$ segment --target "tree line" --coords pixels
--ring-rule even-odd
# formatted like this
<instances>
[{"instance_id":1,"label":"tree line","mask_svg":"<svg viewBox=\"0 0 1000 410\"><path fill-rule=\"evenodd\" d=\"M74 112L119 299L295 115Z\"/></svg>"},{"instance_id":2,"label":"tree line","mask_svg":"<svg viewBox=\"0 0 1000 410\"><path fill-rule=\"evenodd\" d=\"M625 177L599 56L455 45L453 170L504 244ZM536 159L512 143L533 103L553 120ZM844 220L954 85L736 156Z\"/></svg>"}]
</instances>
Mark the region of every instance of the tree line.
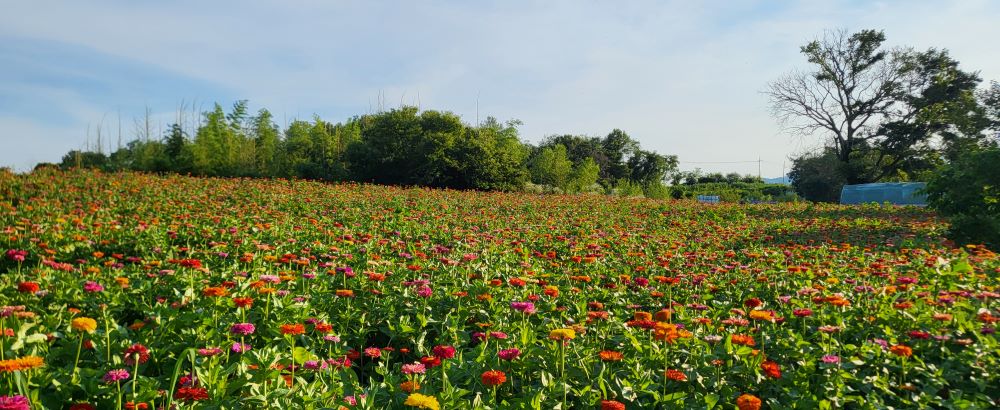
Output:
<instances>
[{"instance_id":1,"label":"tree line","mask_svg":"<svg viewBox=\"0 0 1000 410\"><path fill-rule=\"evenodd\" d=\"M501 122L491 117L476 125L466 124L454 113L406 106L373 114L357 116L340 123L332 123L315 116L310 120L293 120L283 130L276 125L273 115L266 108L251 114L246 100L236 101L228 112L219 104L201 115L201 120L191 136L179 123L171 124L161 138L139 137L108 154L99 150L73 150L63 156L60 166L179 173L204 176L302 178L333 181L350 181L463 189L514 191L530 186L549 192L611 192L619 188L637 187L641 190L661 186L667 175L678 167L676 157L642 149L640 144L623 131L616 129L603 137L568 135L551 136L537 145L528 144L520 138L518 120Z\"/></svg>"}]
</instances>

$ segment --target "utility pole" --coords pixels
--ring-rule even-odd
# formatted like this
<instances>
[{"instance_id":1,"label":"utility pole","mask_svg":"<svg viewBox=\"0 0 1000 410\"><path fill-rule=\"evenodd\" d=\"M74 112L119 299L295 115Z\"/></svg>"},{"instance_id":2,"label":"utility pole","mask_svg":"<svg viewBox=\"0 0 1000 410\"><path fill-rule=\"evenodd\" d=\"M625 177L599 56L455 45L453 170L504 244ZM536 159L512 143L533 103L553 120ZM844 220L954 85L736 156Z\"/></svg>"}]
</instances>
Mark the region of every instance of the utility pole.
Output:
<instances>
[{"instance_id":1,"label":"utility pole","mask_svg":"<svg viewBox=\"0 0 1000 410\"><path fill-rule=\"evenodd\" d=\"M761 168L761 159L759 156L757 163L758 161L758 178L761 179L762 179Z\"/></svg>"}]
</instances>

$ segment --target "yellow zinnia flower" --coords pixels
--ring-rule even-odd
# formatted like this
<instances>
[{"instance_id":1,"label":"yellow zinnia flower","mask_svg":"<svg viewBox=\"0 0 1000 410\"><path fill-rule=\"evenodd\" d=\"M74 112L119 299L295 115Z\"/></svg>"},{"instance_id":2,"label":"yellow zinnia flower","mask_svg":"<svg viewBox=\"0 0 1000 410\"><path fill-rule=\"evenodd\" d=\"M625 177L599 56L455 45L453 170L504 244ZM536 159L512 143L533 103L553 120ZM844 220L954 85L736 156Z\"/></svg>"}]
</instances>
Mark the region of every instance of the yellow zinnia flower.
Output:
<instances>
[{"instance_id":1,"label":"yellow zinnia flower","mask_svg":"<svg viewBox=\"0 0 1000 410\"><path fill-rule=\"evenodd\" d=\"M554 340L571 340L576 337L576 333L573 329L565 328L551 330L549 335L549 339Z\"/></svg>"},{"instance_id":2,"label":"yellow zinnia flower","mask_svg":"<svg viewBox=\"0 0 1000 410\"><path fill-rule=\"evenodd\" d=\"M80 317L78 318L74 318L71 323L71 327L75 330L83 332L94 332L97 328L97 324L95 320L90 318L84 317Z\"/></svg>"},{"instance_id":3,"label":"yellow zinnia flower","mask_svg":"<svg viewBox=\"0 0 1000 410\"><path fill-rule=\"evenodd\" d=\"M425 395L417 393L411 393L407 398L404 403L404 405L415 407L423 409L439 410L440 408L439 404L436 398L432 396Z\"/></svg>"}]
</instances>

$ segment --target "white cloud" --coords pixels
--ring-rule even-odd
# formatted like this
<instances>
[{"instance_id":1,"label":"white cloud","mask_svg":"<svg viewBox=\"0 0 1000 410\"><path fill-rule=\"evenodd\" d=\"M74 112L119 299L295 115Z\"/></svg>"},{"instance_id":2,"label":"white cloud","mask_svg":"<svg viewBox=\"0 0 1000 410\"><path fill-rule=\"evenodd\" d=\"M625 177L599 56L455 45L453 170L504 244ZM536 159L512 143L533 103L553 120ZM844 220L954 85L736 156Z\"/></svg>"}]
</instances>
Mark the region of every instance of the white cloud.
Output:
<instances>
[{"instance_id":1,"label":"white cloud","mask_svg":"<svg viewBox=\"0 0 1000 410\"><path fill-rule=\"evenodd\" d=\"M572 1L504 2L273 2L203 3L67 2L55 8L28 1L7 5L0 19L0 38L20 37L58 41L159 68L211 84L271 109L279 117L306 117L315 112L333 121L368 111L381 93L387 106L420 101L423 107L456 111L468 121L475 121L477 95L481 115L524 120L523 135L532 141L553 133L603 134L616 127L624 129L651 149L679 155L682 161L727 161L764 159L764 176L779 175L784 158L815 143L780 134L759 91L781 73L804 65L797 46L831 28L885 28L891 44L948 48L966 69L980 70L984 79L1000 79L1000 60L990 39L1000 37L1000 4L989 1L782 2L748 1L713 2L669 1L588 2ZM3 136L11 129L63 134L66 146L79 146L86 124L117 107L99 106L85 99L72 111L84 116L74 132L7 117L0 127ZM705 164L701 169L757 173L757 164ZM195 95L183 97L211 100L230 96ZM45 160L55 160L63 151L49 153ZM16 157L0 156L0 164Z\"/></svg>"}]
</instances>

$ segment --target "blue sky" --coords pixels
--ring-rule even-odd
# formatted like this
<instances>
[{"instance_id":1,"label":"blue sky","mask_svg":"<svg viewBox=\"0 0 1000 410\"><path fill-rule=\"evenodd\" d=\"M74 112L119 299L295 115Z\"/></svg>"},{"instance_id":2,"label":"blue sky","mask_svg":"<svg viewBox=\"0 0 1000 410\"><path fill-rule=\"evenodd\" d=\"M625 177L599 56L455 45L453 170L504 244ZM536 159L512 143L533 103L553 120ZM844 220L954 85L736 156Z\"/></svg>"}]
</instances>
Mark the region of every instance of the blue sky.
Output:
<instances>
[{"instance_id":1,"label":"blue sky","mask_svg":"<svg viewBox=\"0 0 1000 410\"><path fill-rule=\"evenodd\" d=\"M979 71L984 80L1000 80L1000 56L993 41L1000 36L1000 2L988 0L952 1L604 1L293 1L224 2L174 1L4 2L0 22L0 143L0 164L24 171L40 161L57 161L66 151L95 143L98 127L104 143L115 145L120 123L126 141L135 135L135 120L148 108L152 114L154 135L176 119L183 103L189 121L191 111L248 98L253 109L268 107L280 123L317 114L334 122L383 107L420 103L421 108L451 110L473 123L478 115L523 120L522 138L534 142L555 133L601 135L620 127L650 149L680 156L682 168L757 174L757 163L697 163L763 160L763 176L779 176L786 158L817 147L820 139L786 135L769 115L767 100L759 93L767 83L789 70L806 68L797 47L831 29L884 28L891 45L948 48L965 69Z\"/></svg>"}]
</instances>

